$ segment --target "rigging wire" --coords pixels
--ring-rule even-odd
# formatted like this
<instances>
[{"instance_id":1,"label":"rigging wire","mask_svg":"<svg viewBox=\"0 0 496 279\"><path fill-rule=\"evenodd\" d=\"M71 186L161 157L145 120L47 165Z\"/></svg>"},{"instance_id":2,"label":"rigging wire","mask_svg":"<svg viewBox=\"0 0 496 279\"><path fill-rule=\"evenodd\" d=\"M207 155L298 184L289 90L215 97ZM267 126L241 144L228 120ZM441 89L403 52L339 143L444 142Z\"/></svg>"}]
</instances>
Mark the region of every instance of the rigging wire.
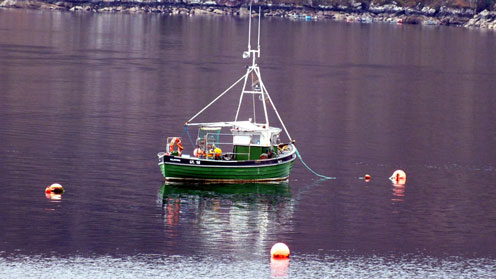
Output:
<instances>
[{"instance_id":1,"label":"rigging wire","mask_svg":"<svg viewBox=\"0 0 496 279\"><path fill-rule=\"evenodd\" d=\"M191 143L193 148L195 148L195 146L189 132L188 126L186 124L184 127L184 130L188 137Z\"/></svg>"},{"instance_id":2,"label":"rigging wire","mask_svg":"<svg viewBox=\"0 0 496 279\"><path fill-rule=\"evenodd\" d=\"M255 53L253 53L253 65L249 67L245 75L244 75L237 81L218 96L211 102L185 123L185 131L194 149L195 147L193 141L189 133L188 124L205 110L209 107L225 94L230 91L233 87L244 79L243 90L240 99L235 119L236 122L237 120L241 104L245 87L250 73L252 74L251 77L252 91L254 86L253 77L253 73L254 71L257 77L257 82L260 86L260 89L262 93L262 101L263 103L266 121L268 126L269 124L264 95L266 95L272 107L284 130L290 141L293 141L281 118L263 82L262 82L258 66L255 63ZM298 150L295 145L295 151L298 157L304 166L315 175L323 179L337 179L334 177L330 177L323 175L317 173L305 163L300 154ZM250 1L249 33L248 40L248 53L252 52L251 47L251 25L252 1ZM259 6L258 38L257 52L258 56L260 58L260 19L261 9ZM255 106L254 93L253 95L253 104L254 116L255 114ZM256 117L255 122L256 124Z\"/></svg>"}]
</instances>

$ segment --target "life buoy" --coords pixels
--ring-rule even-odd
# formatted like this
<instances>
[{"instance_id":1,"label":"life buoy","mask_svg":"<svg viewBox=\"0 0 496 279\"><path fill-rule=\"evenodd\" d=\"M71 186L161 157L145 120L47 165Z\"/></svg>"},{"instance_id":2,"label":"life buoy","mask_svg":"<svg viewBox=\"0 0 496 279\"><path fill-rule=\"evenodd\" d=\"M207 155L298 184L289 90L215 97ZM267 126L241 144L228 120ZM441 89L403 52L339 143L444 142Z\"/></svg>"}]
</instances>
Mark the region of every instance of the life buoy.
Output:
<instances>
[{"instance_id":1,"label":"life buoy","mask_svg":"<svg viewBox=\"0 0 496 279\"><path fill-rule=\"evenodd\" d=\"M181 139L176 137L173 137L169 145L169 152L172 154L174 151L174 147L177 145L178 148L177 149L178 156L181 156L181 153L184 148L183 148Z\"/></svg>"}]
</instances>

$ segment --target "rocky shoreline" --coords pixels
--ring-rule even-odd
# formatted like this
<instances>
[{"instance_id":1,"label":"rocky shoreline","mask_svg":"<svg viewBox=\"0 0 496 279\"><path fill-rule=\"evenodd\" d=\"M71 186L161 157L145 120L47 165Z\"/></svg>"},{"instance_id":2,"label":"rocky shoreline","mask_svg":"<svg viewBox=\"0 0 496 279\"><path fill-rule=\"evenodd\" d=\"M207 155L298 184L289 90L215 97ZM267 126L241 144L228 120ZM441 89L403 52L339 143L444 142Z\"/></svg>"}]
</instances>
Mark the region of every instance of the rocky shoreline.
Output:
<instances>
[{"instance_id":1,"label":"rocky shoreline","mask_svg":"<svg viewBox=\"0 0 496 279\"><path fill-rule=\"evenodd\" d=\"M372 2L368 5L353 0L346 4L311 7L300 5L277 5L260 3L262 10L262 15L266 17L281 17L296 20L329 20L366 23L379 22L386 22L402 24L451 25L496 30L496 12L486 10L476 13L474 8L452 7L443 6L436 8L420 5L413 7L401 7L394 1L388 4L379 5ZM26 0L0 0L0 8L19 8L65 10L73 12L118 13L158 13L172 15L217 15L248 16L248 10L246 4L229 0L221 2L193 0L189 2L176 2L165 0L152 0L137 2L103 0L81 1Z\"/></svg>"}]
</instances>

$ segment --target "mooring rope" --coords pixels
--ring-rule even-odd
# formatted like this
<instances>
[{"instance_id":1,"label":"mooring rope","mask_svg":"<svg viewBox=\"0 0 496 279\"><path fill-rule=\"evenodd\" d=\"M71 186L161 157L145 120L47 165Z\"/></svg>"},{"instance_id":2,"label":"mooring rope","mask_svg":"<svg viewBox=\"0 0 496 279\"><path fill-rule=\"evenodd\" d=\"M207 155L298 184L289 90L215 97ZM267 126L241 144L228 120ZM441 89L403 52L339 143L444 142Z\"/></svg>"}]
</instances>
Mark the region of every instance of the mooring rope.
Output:
<instances>
[{"instance_id":1,"label":"mooring rope","mask_svg":"<svg viewBox=\"0 0 496 279\"><path fill-rule=\"evenodd\" d=\"M297 148L295 146L296 153L298 157L304 166L310 171L317 176L322 178L325 179L336 179L336 177L330 177L319 174L312 169L305 163L300 154Z\"/></svg>"}]
</instances>

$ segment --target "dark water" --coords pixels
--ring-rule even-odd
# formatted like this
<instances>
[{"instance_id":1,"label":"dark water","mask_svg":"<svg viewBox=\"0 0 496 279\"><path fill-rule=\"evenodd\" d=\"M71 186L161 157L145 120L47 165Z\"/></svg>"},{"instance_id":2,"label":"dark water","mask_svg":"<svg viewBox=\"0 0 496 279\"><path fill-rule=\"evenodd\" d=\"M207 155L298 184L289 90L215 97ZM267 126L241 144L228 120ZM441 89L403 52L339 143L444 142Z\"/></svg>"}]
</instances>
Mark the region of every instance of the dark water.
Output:
<instances>
[{"instance_id":1,"label":"dark water","mask_svg":"<svg viewBox=\"0 0 496 279\"><path fill-rule=\"evenodd\" d=\"M445 27L401 26L381 24L364 25L327 22L295 22L279 19L262 20L262 57L259 62L266 85L305 161L318 172L337 179L321 181L297 162L287 185L209 185L206 189L196 185L165 185L158 169L156 153L163 150L166 136L184 136L183 123L244 73L245 60L240 57L246 48L247 18L70 13L0 9L0 277L66 278L71 277L135 277L222 278L281 277L402 278L494 278L496 274L496 103L496 33ZM234 117L238 93L226 96L203 116L202 120L228 120ZM289 263L270 262L269 251L274 242L286 242L293 253ZM48 200L43 192L46 186L57 181L67 189L61 200ZM394 186L388 179L394 169L404 169L408 176L406 186ZM360 179L366 172L373 176L369 184Z\"/></svg>"}]
</instances>

